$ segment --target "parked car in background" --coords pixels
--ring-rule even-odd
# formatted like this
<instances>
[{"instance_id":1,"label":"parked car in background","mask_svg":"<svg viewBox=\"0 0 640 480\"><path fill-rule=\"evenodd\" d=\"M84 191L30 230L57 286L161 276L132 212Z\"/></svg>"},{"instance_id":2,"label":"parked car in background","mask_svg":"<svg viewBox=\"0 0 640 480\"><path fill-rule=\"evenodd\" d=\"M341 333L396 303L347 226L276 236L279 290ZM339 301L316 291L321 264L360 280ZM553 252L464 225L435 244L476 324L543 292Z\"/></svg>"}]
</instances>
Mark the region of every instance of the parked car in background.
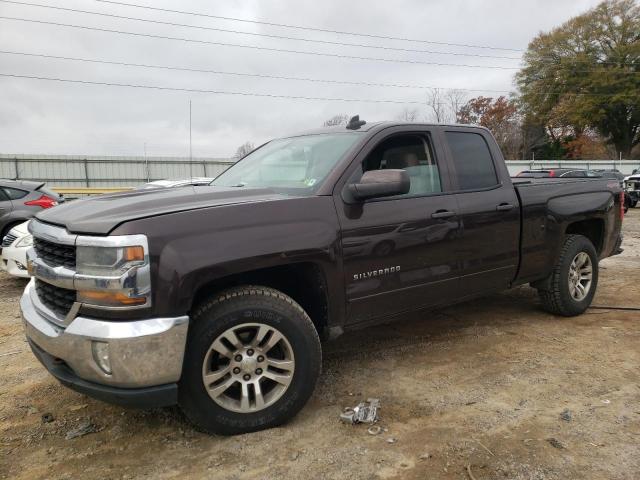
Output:
<instances>
[{"instance_id":1,"label":"parked car in background","mask_svg":"<svg viewBox=\"0 0 640 480\"><path fill-rule=\"evenodd\" d=\"M623 191L625 187L624 182L626 176L618 170L614 169L594 169L593 172L595 172L603 178L610 179L618 181ZM624 191L625 200L624 204L625 214L629 208L633 208L636 204L631 197L628 192Z\"/></svg>"},{"instance_id":2,"label":"parked car in background","mask_svg":"<svg viewBox=\"0 0 640 480\"><path fill-rule=\"evenodd\" d=\"M626 176L625 174L616 169L594 169L590 170L603 178L610 179L615 179L619 181L621 186L623 185L623 182Z\"/></svg>"},{"instance_id":3,"label":"parked car in background","mask_svg":"<svg viewBox=\"0 0 640 480\"><path fill-rule=\"evenodd\" d=\"M45 209L55 206L64 201L62 196L47 188L45 182L22 181L6 180L0 179L0 240L15 226L33 217L39 212Z\"/></svg>"},{"instance_id":4,"label":"parked car in background","mask_svg":"<svg viewBox=\"0 0 640 480\"><path fill-rule=\"evenodd\" d=\"M570 178L596 178L601 176L599 173L593 170L561 168L554 169L542 169L526 170L517 174L516 177L521 178L551 178L555 177Z\"/></svg>"},{"instance_id":5,"label":"parked car in background","mask_svg":"<svg viewBox=\"0 0 640 480\"><path fill-rule=\"evenodd\" d=\"M637 204L640 199L640 171L637 169L635 169L632 174L624 179L624 185L625 193L629 196L630 202L630 207L632 208L636 207Z\"/></svg>"},{"instance_id":6,"label":"parked car in background","mask_svg":"<svg viewBox=\"0 0 640 480\"><path fill-rule=\"evenodd\" d=\"M153 181L142 185L136 188L136 190L143 190L163 188L169 188L185 186L198 186L207 185L211 183L215 178L203 177L195 177L190 179L162 180Z\"/></svg>"},{"instance_id":7,"label":"parked car in background","mask_svg":"<svg viewBox=\"0 0 640 480\"><path fill-rule=\"evenodd\" d=\"M13 276L24 278L29 278L27 267L27 250L33 246L33 238L27 229L29 221L17 225L10 229L6 236L1 240L2 252L0 258L0 268Z\"/></svg>"}]
</instances>

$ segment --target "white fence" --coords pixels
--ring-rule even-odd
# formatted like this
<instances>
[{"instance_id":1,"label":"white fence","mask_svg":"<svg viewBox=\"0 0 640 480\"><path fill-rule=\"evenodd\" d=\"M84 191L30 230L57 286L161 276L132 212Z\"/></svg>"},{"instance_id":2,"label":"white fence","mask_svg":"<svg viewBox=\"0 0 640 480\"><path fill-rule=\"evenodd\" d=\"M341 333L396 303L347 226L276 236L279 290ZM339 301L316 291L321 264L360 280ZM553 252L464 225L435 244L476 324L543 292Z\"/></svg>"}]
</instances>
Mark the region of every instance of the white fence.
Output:
<instances>
[{"instance_id":1,"label":"white fence","mask_svg":"<svg viewBox=\"0 0 640 480\"><path fill-rule=\"evenodd\" d=\"M234 160L214 158L196 158L192 159L177 157L122 157L100 156L66 156L4 155L0 154L0 178L45 181L54 187L132 187L151 181L163 179L178 179L194 177L215 177L232 165Z\"/></svg>"},{"instance_id":2,"label":"white fence","mask_svg":"<svg viewBox=\"0 0 640 480\"><path fill-rule=\"evenodd\" d=\"M510 174L514 175L523 170L534 169L559 168L564 168L587 169L591 170L600 169L616 169L625 174L631 174L634 169L640 168L640 160L570 160L537 160L533 161L521 160L510 160L506 161Z\"/></svg>"},{"instance_id":3,"label":"white fence","mask_svg":"<svg viewBox=\"0 0 640 480\"><path fill-rule=\"evenodd\" d=\"M191 160L180 157L132 157L86 156L22 155L14 155L0 154L0 178L45 181L55 187L133 187L149 181L164 179L175 179L195 177L216 177L234 163L232 159L214 158L195 158ZM507 164L511 176L525 169L544 168L556 168L617 169L626 174L630 174L633 169L640 168L640 160L624 160L620 161L606 160L573 161L563 160L538 160L534 161L508 160Z\"/></svg>"}]
</instances>

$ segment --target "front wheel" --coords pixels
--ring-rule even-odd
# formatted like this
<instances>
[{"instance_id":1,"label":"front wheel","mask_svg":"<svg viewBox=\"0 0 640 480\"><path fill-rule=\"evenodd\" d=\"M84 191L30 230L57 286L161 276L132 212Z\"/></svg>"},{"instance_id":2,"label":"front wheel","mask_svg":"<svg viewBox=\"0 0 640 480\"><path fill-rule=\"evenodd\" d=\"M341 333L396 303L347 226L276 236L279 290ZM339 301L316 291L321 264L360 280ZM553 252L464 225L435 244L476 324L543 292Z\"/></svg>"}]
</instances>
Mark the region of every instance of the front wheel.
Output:
<instances>
[{"instance_id":1,"label":"front wheel","mask_svg":"<svg viewBox=\"0 0 640 480\"><path fill-rule=\"evenodd\" d=\"M567 235L563 247L554 267L550 277L544 286L539 287L538 291L544 309L553 314L565 316L574 316L583 313L590 305L595 294L598 280L598 260L596 251L591 241L582 235Z\"/></svg>"},{"instance_id":2,"label":"front wheel","mask_svg":"<svg viewBox=\"0 0 640 480\"><path fill-rule=\"evenodd\" d=\"M310 318L294 300L281 292L270 288L249 286L235 288L219 294L198 308L193 316L193 326L190 330L181 381L179 387L179 403L188 418L198 427L207 432L227 435L251 432L276 426L293 417L304 405L312 393L320 371L321 361L321 349L318 334Z\"/></svg>"}]
</instances>

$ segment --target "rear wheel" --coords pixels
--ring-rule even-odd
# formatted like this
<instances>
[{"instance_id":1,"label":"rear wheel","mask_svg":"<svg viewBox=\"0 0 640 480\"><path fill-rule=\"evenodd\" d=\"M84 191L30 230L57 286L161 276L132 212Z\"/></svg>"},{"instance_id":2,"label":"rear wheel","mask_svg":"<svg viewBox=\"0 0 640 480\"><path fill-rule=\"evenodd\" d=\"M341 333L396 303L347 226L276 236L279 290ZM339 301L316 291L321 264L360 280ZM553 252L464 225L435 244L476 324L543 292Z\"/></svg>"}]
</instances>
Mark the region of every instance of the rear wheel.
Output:
<instances>
[{"instance_id":1,"label":"rear wheel","mask_svg":"<svg viewBox=\"0 0 640 480\"><path fill-rule=\"evenodd\" d=\"M193 326L190 331L179 393L180 404L187 417L197 426L208 433L229 434L245 433L279 425L294 416L304 405L312 393L320 371L321 353L319 338L315 328L309 317L297 303L280 291L264 287L238 287L222 293L200 307L193 316Z\"/></svg>"},{"instance_id":2,"label":"rear wheel","mask_svg":"<svg viewBox=\"0 0 640 480\"><path fill-rule=\"evenodd\" d=\"M583 313L590 305L595 294L598 280L598 260L596 250L589 239L580 235L568 235L565 240L563 247L554 267L551 276L538 290L543 307L551 313L564 316L574 316Z\"/></svg>"}]
</instances>

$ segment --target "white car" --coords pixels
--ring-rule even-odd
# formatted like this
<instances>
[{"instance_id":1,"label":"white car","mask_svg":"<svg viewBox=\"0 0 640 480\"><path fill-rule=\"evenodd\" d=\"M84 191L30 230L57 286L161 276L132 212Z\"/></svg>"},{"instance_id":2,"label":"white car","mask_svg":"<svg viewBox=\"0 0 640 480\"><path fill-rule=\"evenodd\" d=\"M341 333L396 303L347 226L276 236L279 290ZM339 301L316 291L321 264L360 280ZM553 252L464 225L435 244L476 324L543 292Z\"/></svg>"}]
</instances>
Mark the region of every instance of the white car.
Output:
<instances>
[{"instance_id":1,"label":"white car","mask_svg":"<svg viewBox=\"0 0 640 480\"><path fill-rule=\"evenodd\" d=\"M165 188L169 188L185 186L191 185L192 186L201 186L210 184L214 179L213 177L195 177L190 179L162 180L158 180L147 183L140 186L135 189L138 190L143 190Z\"/></svg>"},{"instance_id":2,"label":"white car","mask_svg":"<svg viewBox=\"0 0 640 480\"><path fill-rule=\"evenodd\" d=\"M27 221L12 228L2 240L1 244L2 248L2 253L0 259L0 267L8 273L13 276L25 278L30 278L26 266L27 264L26 256L27 250L33 245L33 237L28 231L27 226L29 222Z\"/></svg>"}]
</instances>

